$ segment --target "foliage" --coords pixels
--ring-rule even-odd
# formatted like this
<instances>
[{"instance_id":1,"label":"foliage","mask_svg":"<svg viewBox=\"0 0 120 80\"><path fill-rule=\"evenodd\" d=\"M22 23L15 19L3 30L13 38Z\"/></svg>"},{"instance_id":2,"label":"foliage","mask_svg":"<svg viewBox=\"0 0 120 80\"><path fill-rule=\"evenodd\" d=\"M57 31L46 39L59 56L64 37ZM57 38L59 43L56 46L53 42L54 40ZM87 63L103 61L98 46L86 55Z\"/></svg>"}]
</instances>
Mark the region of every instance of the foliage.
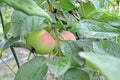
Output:
<instances>
[{"instance_id":1,"label":"foliage","mask_svg":"<svg viewBox=\"0 0 120 80\"><path fill-rule=\"evenodd\" d=\"M28 61L24 64L22 64L20 68L16 74L14 80L45 80L47 76L48 72L54 79L71 80L100 80L101 76L102 76L107 80L116 80L120 79L120 74L119 70L120 64L120 42L120 17L120 13L119 8L120 2L115 0L2 0L0 3L4 7L3 5L7 5L12 8L14 8L14 10L11 16L11 20L5 22L4 34L5 38L0 43L0 51L2 51L12 46L16 46L16 43L20 40L22 40L22 44L24 45L17 44L17 47L20 47L29 49L31 53L32 53L36 55L29 61ZM30 50L26 45L25 38L27 35L33 31L37 30L39 29L43 29L49 32L54 38L56 42L57 50L58 51L54 50L52 52L47 55L44 56L39 54L35 54L34 49ZM64 31L69 31L73 33L76 37L76 40L74 41L69 40L65 40L63 35L60 33ZM0 56L2 56L2 53L0 53Z\"/></svg>"},{"instance_id":2,"label":"foliage","mask_svg":"<svg viewBox=\"0 0 120 80\"><path fill-rule=\"evenodd\" d=\"M88 53L82 52L84 53L81 52L79 53L80 57L87 59L86 60L86 62L88 65L89 66L96 69L99 69L104 76L105 76L107 80L118 80L120 78L119 74L120 74L119 70L118 72L120 65L120 60L119 59L108 55L104 55L104 58L103 55L101 55L93 53ZM116 73L116 75L113 74ZM109 67L111 68L108 68Z\"/></svg>"}]
</instances>

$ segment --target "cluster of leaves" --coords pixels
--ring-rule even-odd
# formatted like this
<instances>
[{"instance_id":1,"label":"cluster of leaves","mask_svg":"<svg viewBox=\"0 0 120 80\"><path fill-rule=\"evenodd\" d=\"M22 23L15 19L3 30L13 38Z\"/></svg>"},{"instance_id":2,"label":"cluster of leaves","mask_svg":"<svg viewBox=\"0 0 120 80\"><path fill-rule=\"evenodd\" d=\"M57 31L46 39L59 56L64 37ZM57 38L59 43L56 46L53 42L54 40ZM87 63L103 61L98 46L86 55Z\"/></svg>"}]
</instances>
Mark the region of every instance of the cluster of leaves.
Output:
<instances>
[{"instance_id":1,"label":"cluster of leaves","mask_svg":"<svg viewBox=\"0 0 120 80\"><path fill-rule=\"evenodd\" d=\"M62 78L62 80L98 80L103 76L108 80L119 80L120 78L120 74L119 70L120 64L120 48L119 50L120 45L119 40L120 42L119 34L120 36L120 17L117 15L119 14L117 10L113 13L108 9L114 7L113 3L110 2L110 0L106 1L106 2L102 0L85 0L87 1L81 0L71 0L73 1L67 0L24 0L26 1L20 0L4 0L2 1L15 9L11 17L11 21L6 24L5 29L5 34L6 38L0 43L0 50L3 50L11 46L15 46L20 47L26 48L25 46L18 44L17 43L18 40L25 37L28 33L35 30L40 28L48 30L49 32L52 31L53 27L55 27L60 31L64 30L68 30L76 34L77 40L78 41L63 41L60 46L61 52L63 56L64 57L60 57L56 56L52 58L49 59L42 56L38 56L29 61L21 66L21 67L18 71L15 77L15 80L44 80L49 69L52 74L53 74L55 78Z\"/></svg>"}]
</instances>

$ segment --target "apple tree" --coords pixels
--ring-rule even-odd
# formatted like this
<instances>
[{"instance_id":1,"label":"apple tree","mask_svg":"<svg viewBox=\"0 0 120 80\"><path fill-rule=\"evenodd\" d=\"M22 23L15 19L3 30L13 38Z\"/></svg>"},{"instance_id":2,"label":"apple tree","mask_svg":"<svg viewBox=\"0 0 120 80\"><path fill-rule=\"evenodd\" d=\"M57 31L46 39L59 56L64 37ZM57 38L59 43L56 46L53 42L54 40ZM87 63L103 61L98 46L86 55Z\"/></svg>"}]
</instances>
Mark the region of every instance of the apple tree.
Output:
<instances>
[{"instance_id":1,"label":"apple tree","mask_svg":"<svg viewBox=\"0 0 120 80\"><path fill-rule=\"evenodd\" d=\"M11 20L9 22L5 22L1 13L1 20L3 28L4 35L4 39L0 43L0 57L2 57L2 53L8 48L10 48L14 56L18 66L18 70L15 76L14 80L50 80L46 77L51 76L53 80L104 80L116 80L120 80L120 70L119 72L120 64L120 15L120 4L119 0L1 0L0 2L1 8L5 7L1 5L6 5L12 8L13 12L11 16ZM14 51L14 47L19 47L28 49L30 52L28 57L30 58L26 63L20 65L18 60ZM34 55L31 59L30 57L33 55Z\"/></svg>"}]
</instances>

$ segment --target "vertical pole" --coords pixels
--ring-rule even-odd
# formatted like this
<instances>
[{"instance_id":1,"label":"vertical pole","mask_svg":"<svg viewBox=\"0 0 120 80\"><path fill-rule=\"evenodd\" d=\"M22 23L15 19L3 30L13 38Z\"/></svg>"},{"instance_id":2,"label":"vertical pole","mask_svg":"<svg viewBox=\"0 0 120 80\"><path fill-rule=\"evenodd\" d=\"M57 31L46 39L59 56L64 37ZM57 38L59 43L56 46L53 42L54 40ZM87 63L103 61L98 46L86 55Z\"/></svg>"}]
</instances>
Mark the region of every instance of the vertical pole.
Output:
<instances>
[{"instance_id":1,"label":"vertical pole","mask_svg":"<svg viewBox=\"0 0 120 80\"><path fill-rule=\"evenodd\" d=\"M4 32L4 23L1 10L1 6L0 9L0 14L2 26L3 30L3 34ZM5 34L4 37L5 38L6 38Z\"/></svg>"},{"instance_id":2,"label":"vertical pole","mask_svg":"<svg viewBox=\"0 0 120 80\"><path fill-rule=\"evenodd\" d=\"M20 65L17 57L15 52L14 48L10 46L10 48L13 54L18 67L19 69L20 67ZM4 27L5 29L3 17L1 11L1 6L0 9L0 15L2 24L3 32L4 34ZM5 38L7 38L5 34L4 37Z\"/></svg>"}]
</instances>

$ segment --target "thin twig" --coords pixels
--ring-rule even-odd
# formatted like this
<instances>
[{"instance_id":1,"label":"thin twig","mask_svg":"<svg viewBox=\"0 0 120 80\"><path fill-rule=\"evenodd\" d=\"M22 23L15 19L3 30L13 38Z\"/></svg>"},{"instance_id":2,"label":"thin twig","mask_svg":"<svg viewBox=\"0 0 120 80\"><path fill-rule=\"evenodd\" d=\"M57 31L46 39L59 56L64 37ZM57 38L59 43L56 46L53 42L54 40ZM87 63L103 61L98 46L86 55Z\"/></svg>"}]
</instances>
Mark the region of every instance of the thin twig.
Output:
<instances>
[{"instance_id":1,"label":"thin twig","mask_svg":"<svg viewBox=\"0 0 120 80\"><path fill-rule=\"evenodd\" d=\"M28 61L29 61L32 53L30 50L27 60Z\"/></svg>"},{"instance_id":2,"label":"thin twig","mask_svg":"<svg viewBox=\"0 0 120 80\"><path fill-rule=\"evenodd\" d=\"M54 27L55 34L57 38L57 42L58 52L59 56L61 56L60 49L60 42L59 35L58 31L56 27Z\"/></svg>"},{"instance_id":3,"label":"thin twig","mask_svg":"<svg viewBox=\"0 0 120 80\"><path fill-rule=\"evenodd\" d=\"M16 74L9 65L5 62L4 61L1 57L1 61L14 73L12 74Z\"/></svg>"},{"instance_id":4,"label":"thin twig","mask_svg":"<svg viewBox=\"0 0 120 80\"><path fill-rule=\"evenodd\" d=\"M100 77L99 71L97 70L96 69L97 75L99 80L101 80Z\"/></svg>"}]
</instances>

